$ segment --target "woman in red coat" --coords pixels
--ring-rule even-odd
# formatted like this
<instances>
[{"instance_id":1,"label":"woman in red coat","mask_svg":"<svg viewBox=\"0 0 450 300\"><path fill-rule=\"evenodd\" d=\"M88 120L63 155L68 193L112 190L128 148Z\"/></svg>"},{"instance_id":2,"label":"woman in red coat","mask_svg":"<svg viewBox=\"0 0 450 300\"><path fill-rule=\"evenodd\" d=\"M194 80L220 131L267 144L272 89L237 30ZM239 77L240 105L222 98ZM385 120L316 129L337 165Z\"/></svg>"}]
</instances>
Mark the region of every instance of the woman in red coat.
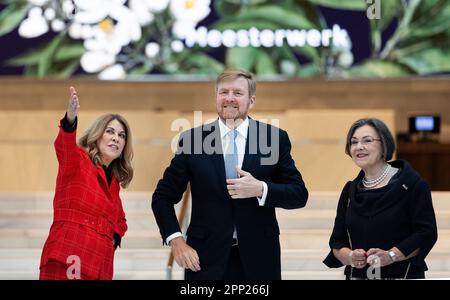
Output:
<instances>
[{"instance_id":1,"label":"woman in red coat","mask_svg":"<svg viewBox=\"0 0 450 300\"><path fill-rule=\"evenodd\" d=\"M66 115L60 122L60 130L54 144L59 165L54 201L54 216L52 225L42 253L40 265L40 279L113 279L113 264L114 252L127 229L125 216L119 194L120 188L119 184L124 188L128 186L133 176L133 170L130 164L133 154L130 128L126 120L120 115L108 114L98 118L79 140L77 146L76 139L77 116L80 106L75 88L70 87L70 98Z\"/></svg>"}]
</instances>

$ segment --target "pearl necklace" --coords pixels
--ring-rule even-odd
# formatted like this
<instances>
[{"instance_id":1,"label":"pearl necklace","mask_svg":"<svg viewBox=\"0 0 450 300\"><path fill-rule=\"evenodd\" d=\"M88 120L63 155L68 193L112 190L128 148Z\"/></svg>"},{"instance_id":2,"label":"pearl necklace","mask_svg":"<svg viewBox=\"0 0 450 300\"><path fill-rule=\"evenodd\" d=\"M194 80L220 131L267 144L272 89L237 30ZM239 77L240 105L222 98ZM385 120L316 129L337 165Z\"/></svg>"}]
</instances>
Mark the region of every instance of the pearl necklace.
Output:
<instances>
[{"instance_id":1,"label":"pearl necklace","mask_svg":"<svg viewBox=\"0 0 450 300\"><path fill-rule=\"evenodd\" d=\"M373 180L367 180L365 176L362 180L362 182L364 187L367 188L371 188L375 187L380 184L383 180L385 180L387 176L390 172L392 168L388 163L381 175L377 178Z\"/></svg>"}]
</instances>

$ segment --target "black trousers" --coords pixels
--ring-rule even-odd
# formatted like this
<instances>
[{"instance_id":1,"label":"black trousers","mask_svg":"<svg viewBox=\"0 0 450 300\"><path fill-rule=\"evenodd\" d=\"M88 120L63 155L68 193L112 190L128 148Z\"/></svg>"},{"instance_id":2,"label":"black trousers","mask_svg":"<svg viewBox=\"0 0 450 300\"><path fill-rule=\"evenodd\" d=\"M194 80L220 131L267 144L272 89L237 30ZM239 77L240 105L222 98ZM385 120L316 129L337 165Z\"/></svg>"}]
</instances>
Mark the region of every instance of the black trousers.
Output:
<instances>
[{"instance_id":1,"label":"black trousers","mask_svg":"<svg viewBox=\"0 0 450 300\"><path fill-rule=\"evenodd\" d=\"M239 250L238 245L231 247L230 255L228 260L227 267L227 268L224 274L224 280L244 280L249 278L246 278L241 259L239 252Z\"/></svg>"}]
</instances>

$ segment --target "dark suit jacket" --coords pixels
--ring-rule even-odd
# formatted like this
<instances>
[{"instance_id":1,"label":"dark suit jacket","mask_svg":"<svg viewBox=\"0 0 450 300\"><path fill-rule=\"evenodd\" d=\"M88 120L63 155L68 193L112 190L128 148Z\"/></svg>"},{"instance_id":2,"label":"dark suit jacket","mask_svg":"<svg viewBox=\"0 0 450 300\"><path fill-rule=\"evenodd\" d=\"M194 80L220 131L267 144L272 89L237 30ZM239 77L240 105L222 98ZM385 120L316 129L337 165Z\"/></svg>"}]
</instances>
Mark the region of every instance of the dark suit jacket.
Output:
<instances>
[{"instance_id":1,"label":"dark suit jacket","mask_svg":"<svg viewBox=\"0 0 450 300\"><path fill-rule=\"evenodd\" d=\"M331 250L323 262L330 268L336 268L344 265L334 256L332 249L340 249L345 247L368 250L372 248L390 249L395 246L407 257L416 249L420 249L419 254L407 260L399 261L381 268L381 277L386 278L408 278L415 279L424 277L424 273L427 269L425 258L431 250L437 239L437 228L435 215L432 203L431 193L428 185L412 167L409 163L403 160L397 160L389 162L393 167L400 169L387 186L372 190L364 190L358 188L364 175L362 170L354 180L346 184L341 194L338 204L334 227L329 243ZM346 266L345 275L362 278L366 278L367 268L357 269Z\"/></svg>"},{"instance_id":2,"label":"dark suit jacket","mask_svg":"<svg viewBox=\"0 0 450 300\"><path fill-rule=\"evenodd\" d=\"M189 181L191 185L192 197L192 207L190 224L187 231L187 243L197 251L200 259L201 272L186 270L185 279L221 279L225 271L232 242L232 236L235 225L237 230L240 254L246 277L252 279L281 279L279 228L275 213L275 207L290 209L305 207L307 200L308 192L290 154L291 146L287 133L281 129L253 120L249 118L249 129L242 169L250 173L257 179L266 182L268 186L268 192L264 207L260 206L256 198L240 199L232 199L227 192L219 125L217 121L186 131L181 135L179 148L191 153L176 153L157 186L152 198L152 208L163 239L180 230L173 205L179 202ZM268 145L279 149L279 156L272 165L261 165L261 158L272 156L264 147ZM197 148L203 142L219 149L219 153L211 154L206 150ZM263 147L254 147L256 141L262 143ZM192 142L197 137L197 143Z\"/></svg>"}]
</instances>

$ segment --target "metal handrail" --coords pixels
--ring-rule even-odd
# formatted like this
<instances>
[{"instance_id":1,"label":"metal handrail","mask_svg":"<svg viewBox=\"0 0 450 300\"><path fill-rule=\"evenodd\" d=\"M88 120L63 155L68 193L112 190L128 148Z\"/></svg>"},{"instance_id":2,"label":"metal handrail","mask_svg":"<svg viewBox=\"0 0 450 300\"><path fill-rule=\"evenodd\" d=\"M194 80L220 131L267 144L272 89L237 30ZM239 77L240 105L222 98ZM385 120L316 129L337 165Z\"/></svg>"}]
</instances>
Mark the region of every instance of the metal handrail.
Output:
<instances>
[{"instance_id":1,"label":"metal handrail","mask_svg":"<svg viewBox=\"0 0 450 300\"><path fill-rule=\"evenodd\" d=\"M183 229L183 225L185 222L186 213L189 206L190 190L190 185L188 185L183 197L178 217L178 221L181 229ZM168 280L172 280L172 269L174 260L174 256L171 248L167 263L166 275L166 279Z\"/></svg>"}]
</instances>

